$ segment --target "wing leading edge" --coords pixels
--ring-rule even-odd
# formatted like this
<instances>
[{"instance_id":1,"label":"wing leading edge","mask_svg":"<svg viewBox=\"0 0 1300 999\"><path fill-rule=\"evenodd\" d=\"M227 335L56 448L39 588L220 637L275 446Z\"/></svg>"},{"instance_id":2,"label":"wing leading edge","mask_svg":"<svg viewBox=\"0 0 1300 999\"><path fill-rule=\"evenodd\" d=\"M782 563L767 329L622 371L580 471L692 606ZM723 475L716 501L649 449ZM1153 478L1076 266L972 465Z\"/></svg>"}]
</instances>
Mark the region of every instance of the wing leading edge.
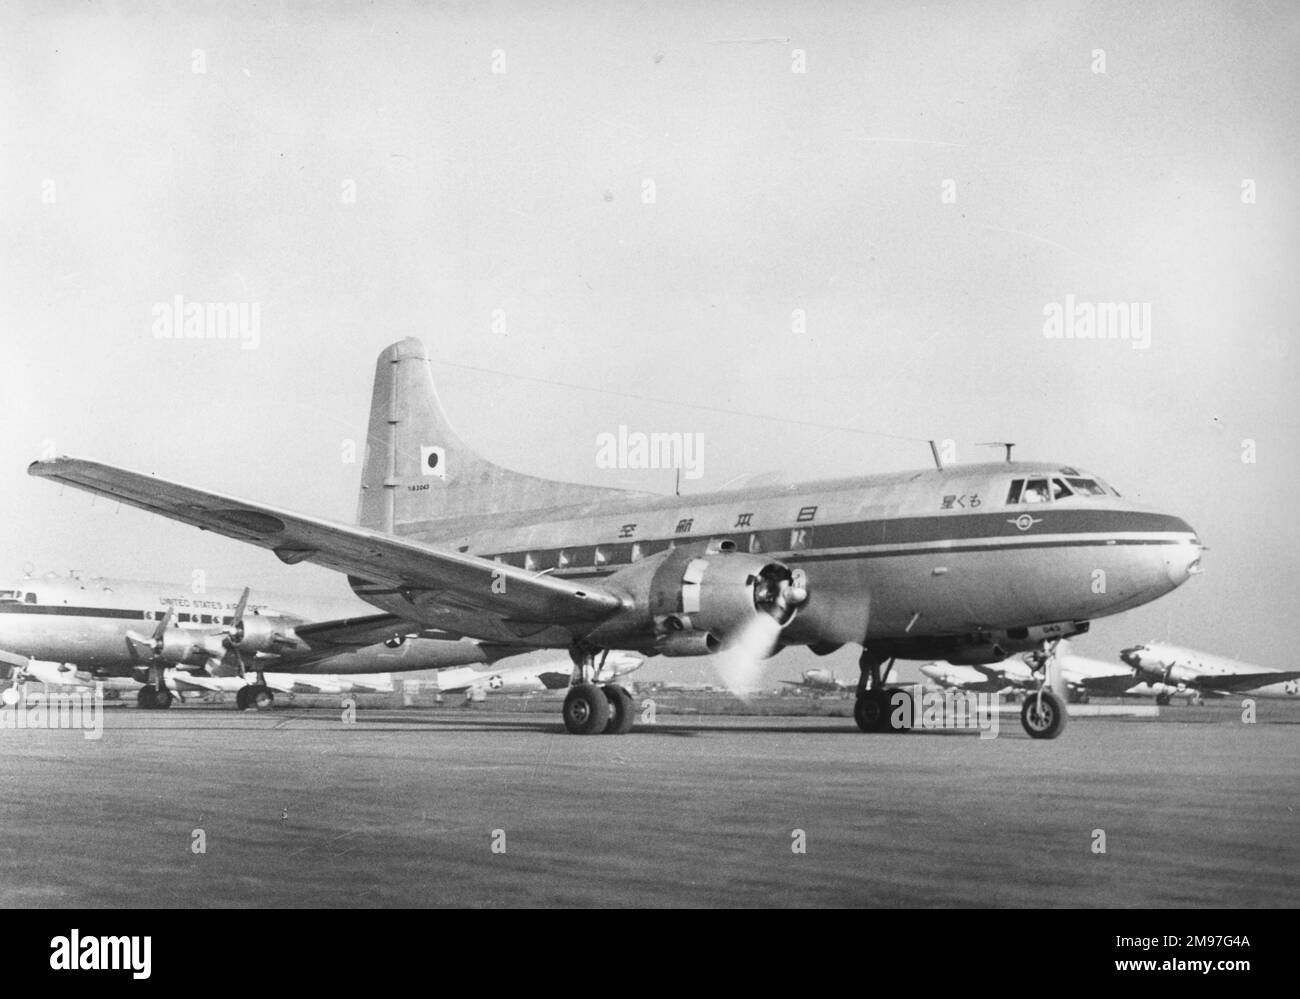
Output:
<instances>
[{"instance_id":1,"label":"wing leading edge","mask_svg":"<svg viewBox=\"0 0 1300 999\"><path fill-rule=\"evenodd\" d=\"M89 460L61 457L31 463L28 473L110 498L146 511L272 551L285 563L309 562L457 607L477 611L507 623L582 626L601 621L621 608L620 598L600 588L543 575L469 554L435 548L360 527L341 524L172 482L149 475Z\"/></svg>"}]
</instances>

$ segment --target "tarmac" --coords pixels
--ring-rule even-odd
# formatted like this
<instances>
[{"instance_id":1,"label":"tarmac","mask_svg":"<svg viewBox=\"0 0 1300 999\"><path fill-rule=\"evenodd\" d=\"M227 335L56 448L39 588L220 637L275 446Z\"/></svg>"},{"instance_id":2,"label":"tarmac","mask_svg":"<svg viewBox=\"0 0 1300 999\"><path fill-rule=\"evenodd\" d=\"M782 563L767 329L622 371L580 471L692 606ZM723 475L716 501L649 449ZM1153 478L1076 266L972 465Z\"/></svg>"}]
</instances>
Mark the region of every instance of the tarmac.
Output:
<instances>
[{"instance_id":1,"label":"tarmac","mask_svg":"<svg viewBox=\"0 0 1300 999\"><path fill-rule=\"evenodd\" d=\"M1300 903L1300 714L1295 705L1260 703L1255 723L1244 723L1238 703L1163 708L1158 718L1074 717L1057 741L1033 741L1006 715L995 739L953 729L864 736L847 717L659 715L623 738L567 736L557 714L458 707L360 707L351 723L337 705L323 699L260 713L196 703L148 713L124 704L105 707L101 739L61 729L0 729L0 905L7 907L383 907L410 906L1293 907Z\"/></svg>"}]
</instances>

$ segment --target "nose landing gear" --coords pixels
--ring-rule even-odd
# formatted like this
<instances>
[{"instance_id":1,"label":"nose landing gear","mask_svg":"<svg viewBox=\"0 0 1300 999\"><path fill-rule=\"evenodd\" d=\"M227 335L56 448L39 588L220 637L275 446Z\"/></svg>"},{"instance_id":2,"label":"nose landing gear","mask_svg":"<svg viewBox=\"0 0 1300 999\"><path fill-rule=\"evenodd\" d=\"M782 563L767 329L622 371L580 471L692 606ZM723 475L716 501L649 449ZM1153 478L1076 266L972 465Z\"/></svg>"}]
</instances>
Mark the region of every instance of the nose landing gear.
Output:
<instances>
[{"instance_id":1,"label":"nose landing gear","mask_svg":"<svg viewBox=\"0 0 1300 999\"><path fill-rule=\"evenodd\" d=\"M1055 657L1058 641L1043 641L1041 649L1026 655L1025 660L1038 684L1037 690L1027 692L1021 710L1022 727L1032 739L1056 739L1064 730L1068 716L1064 700L1049 687L1049 666Z\"/></svg>"}]
</instances>

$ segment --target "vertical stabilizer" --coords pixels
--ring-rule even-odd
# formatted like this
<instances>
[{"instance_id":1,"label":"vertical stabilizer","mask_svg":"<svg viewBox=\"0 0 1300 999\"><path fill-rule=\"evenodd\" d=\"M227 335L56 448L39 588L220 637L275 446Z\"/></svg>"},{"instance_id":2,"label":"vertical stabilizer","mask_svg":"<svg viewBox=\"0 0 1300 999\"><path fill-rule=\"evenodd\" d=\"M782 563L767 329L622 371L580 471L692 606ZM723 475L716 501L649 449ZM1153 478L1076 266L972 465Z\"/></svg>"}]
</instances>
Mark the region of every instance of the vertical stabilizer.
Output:
<instances>
[{"instance_id":1,"label":"vertical stabilizer","mask_svg":"<svg viewBox=\"0 0 1300 999\"><path fill-rule=\"evenodd\" d=\"M481 458L453 431L439 402L425 346L419 339L409 338L388 346L379 356L376 366L357 520L360 526L395 534L437 529L440 522L463 517L544 508L628 495L625 491L553 481L512 471Z\"/></svg>"}]
</instances>

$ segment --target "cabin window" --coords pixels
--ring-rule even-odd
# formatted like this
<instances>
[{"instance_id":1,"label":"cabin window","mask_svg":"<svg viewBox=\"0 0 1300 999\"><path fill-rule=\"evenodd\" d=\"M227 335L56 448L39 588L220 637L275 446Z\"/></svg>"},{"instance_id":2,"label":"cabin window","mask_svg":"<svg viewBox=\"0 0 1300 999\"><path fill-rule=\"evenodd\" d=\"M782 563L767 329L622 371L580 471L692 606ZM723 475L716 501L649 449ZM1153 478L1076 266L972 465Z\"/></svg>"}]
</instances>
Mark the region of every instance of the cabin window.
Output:
<instances>
[{"instance_id":1,"label":"cabin window","mask_svg":"<svg viewBox=\"0 0 1300 999\"><path fill-rule=\"evenodd\" d=\"M27 592L25 595L25 602L29 604L35 604L37 601L37 595L33 592Z\"/></svg>"},{"instance_id":2,"label":"cabin window","mask_svg":"<svg viewBox=\"0 0 1300 999\"><path fill-rule=\"evenodd\" d=\"M790 551L796 551L806 549L811 544L812 532L812 528L794 528L790 534Z\"/></svg>"},{"instance_id":3,"label":"cabin window","mask_svg":"<svg viewBox=\"0 0 1300 999\"><path fill-rule=\"evenodd\" d=\"M759 554L764 551L761 534L757 533L752 533L748 536L747 543L747 549L749 553Z\"/></svg>"}]
</instances>

